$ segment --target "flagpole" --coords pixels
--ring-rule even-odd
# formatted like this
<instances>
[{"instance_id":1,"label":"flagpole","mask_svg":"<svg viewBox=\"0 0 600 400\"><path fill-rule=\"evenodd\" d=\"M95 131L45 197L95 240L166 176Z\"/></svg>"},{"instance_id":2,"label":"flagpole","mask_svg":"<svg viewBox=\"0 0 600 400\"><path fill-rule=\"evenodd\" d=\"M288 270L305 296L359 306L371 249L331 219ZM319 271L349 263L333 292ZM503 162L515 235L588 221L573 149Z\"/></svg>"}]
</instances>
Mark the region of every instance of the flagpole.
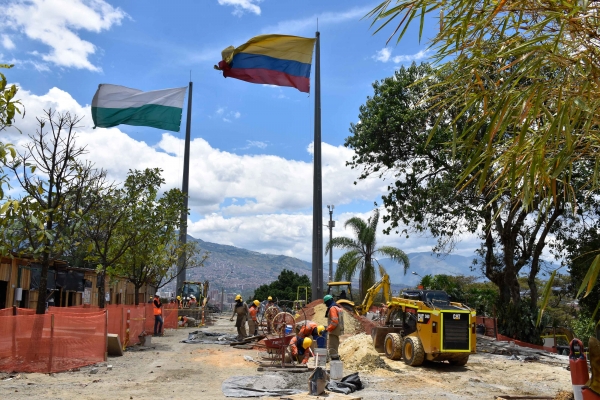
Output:
<instances>
[{"instance_id":1,"label":"flagpole","mask_svg":"<svg viewBox=\"0 0 600 400\"><path fill-rule=\"evenodd\" d=\"M313 196L313 209L312 272L312 281L311 286L312 300L323 298L323 242L322 197L321 130L321 108L320 65L320 32L316 31L315 58L315 92L314 127L314 141Z\"/></svg>"},{"instance_id":2,"label":"flagpole","mask_svg":"<svg viewBox=\"0 0 600 400\"><path fill-rule=\"evenodd\" d=\"M184 156L183 178L182 185L182 192L184 195L184 205L180 219L180 226L179 243L181 247L187 243L187 220L188 214L189 170L190 148L191 126L191 119L192 97L193 84L190 80L189 84L188 105L187 113L186 130ZM178 269L176 295L180 295L186 278L186 253L184 250L181 254L178 260Z\"/></svg>"}]
</instances>

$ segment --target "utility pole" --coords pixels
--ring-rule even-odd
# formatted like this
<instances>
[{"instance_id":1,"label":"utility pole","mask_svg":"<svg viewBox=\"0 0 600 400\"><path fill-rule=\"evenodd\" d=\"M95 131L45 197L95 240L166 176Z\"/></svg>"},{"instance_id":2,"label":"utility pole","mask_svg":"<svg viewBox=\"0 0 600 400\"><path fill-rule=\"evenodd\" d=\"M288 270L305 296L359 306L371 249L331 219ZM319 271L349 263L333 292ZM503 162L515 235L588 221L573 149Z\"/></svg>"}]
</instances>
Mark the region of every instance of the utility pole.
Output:
<instances>
[{"instance_id":1,"label":"utility pole","mask_svg":"<svg viewBox=\"0 0 600 400\"><path fill-rule=\"evenodd\" d=\"M314 91L315 95L314 128L314 161L313 178L313 213L312 258L312 280L311 285L312 301L323 298L323 235L322 204L322 180L321 137L321 104L320 63L320 34L317 30L316 34L315 55L315 87Z\"/></svg>"},{"instance_id":2,"label":"utility pole","mask_svg":"<svg viewBox=\"0 0 600 400\"><path fill-rule=\"evenodd\" d=\"M327 207L329 211L329 222L328 224L330 236L329 234L329 243L331 243L332 239L332 230L334 226L335 228L335 221L332 220L332 216L334 208L334 205L327 205ZM332 282L333 278L333 272L332 251L333 250L330 246L329 253L329 282Z\"/></svg>"}]
</instances>

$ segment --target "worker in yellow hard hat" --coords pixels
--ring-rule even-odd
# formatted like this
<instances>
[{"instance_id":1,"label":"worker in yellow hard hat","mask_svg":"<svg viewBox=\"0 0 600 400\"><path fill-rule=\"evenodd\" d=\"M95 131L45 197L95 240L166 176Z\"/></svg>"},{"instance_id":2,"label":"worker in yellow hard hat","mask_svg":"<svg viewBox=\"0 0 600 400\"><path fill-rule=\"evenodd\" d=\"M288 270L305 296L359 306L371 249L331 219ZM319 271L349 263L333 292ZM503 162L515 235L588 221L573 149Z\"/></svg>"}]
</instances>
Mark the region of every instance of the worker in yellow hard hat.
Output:
<instances>
[{"instance_id":1,"label":"worker in yellow hard hat","mask_svg":"<svg viewBox=\"0 0 600 400\"><path fill-rule=\"evenodd\" d=\"M307 337L303 338L296 336L291 339L289 346L290 353L291 353L294 360L302 363L303 364L307 364L312 352L310 348L313 342L311 338Z\"/></svg>"},{"instance_id":2,"label":"worker in yellow hard hat","mask_svg":"<svg viewBox=\"0 0 600 400\"><path fill-rule=\"evenodd\" d=\"M238 336L237 339L241 341L247 337L246 332L246 321L248 320L249 310L247 304L242 301L242 297L238 294L235 298L235 302L232 316L229 321L233 321L233 317L236 316L236 321L235 325L237 329Z\"/></svg>"},{"instance_id":3,"label":"worker in yellow hard hat","mask_svg":"<svg viewBox=\"0 0 600 400\"><path fill-rule=\"evenodd\" d=\"M249 314L250 318L248 321L249 332L248 332L250 336L255 336L259 333L257 332L258 324L257 317L260 304L259 300L254 300L252 304L250 305L249 310Z\"/></svg>"},{"instance_id":4,"label":"worker in yellow hard hat","mask_svg":"<svg viewBox=\"0 0 600 400\"><path fill-rule=\"evenodd\" d=\"M274 318L280 311L279 309L273 300L272 296L268 296L264 311L264 318L266 319L267 325L267 333L271 333L272 326L272 322Z\"/></svg>"},{"instance_id":5,"label":"worker in yellow hard hat","mask_svg":"<svg viewBox=\"0 0 600 400\"><path fill-rule=\"evenodd\" d=\"M182 307L182 303L181 296L177 296L176 298L177 302L177 308L181 309Z\"/></svg>"},{"instance_id":6,"label":"worker in yellow hard hat","mask_svg":"<svg viewBox=\"0 0 600 400\"><path fill-rule=\"evenodd\" d=\"M313 340L315 340L319 337L322 336L326 329L323 325L319 325L312 321L306 321L306 323L298 325L298 337L312 337Z\"/></svg>"}]
</instances>

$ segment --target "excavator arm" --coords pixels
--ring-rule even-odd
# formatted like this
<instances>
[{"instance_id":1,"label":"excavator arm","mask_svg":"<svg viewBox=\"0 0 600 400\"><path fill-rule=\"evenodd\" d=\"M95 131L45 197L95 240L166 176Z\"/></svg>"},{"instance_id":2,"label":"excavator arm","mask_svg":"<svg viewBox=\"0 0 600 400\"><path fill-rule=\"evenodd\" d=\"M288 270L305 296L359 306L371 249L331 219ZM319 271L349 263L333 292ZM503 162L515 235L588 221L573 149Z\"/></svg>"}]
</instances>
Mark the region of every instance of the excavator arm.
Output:
<instances>
[{"instance_id":1,"label":"excavator arm","mask_svg":"<svg viewBox=\"0 0 600 400\"><path fill-rule=\"evenodd\" d=\"M384 302L386 303L390 301L390 282L388 274L384 274L380 280L367 290L365 297L360 305L355 306L356 312L360 315L365 315L368 311L373 303L374 298L381 289L383 292Z\"/></svg>"}]
</instances>

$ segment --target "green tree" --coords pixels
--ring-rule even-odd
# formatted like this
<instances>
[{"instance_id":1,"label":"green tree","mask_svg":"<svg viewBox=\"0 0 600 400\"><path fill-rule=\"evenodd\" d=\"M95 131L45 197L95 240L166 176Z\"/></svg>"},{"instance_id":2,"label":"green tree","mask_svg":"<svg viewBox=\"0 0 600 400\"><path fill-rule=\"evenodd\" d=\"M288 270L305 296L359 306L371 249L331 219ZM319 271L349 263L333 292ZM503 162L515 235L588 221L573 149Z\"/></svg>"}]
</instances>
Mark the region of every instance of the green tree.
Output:
<instances>
[{"instance_id":1,"label":"green tree","mask_svg":"<svg viewBox=\"0 0 600 400\"><path fill-rule=\"evenodd\" d=\"M0 132L13 125L16 115L21 113L23 108L21 102L15 99L18 89L16 85L9 85L5 75L0 72ZM0 204L0 255L8 255L12 250L12 246L14 237L13 226L11 226L15 210L18 210L18 202L14 200L10 200ZM1 166L6 164L10 158L14 158L16 154L14 147L9 143L5 143L0 140L0 201L4 200L4 187L8 181L3 169ZM14 65L0 64L0 68L9 69Z\"/></svg>"},{"instance_id":2,"label":"green tree","mask_svg":"<svg viewBox=\"0 0 600 400\"><path fill-rule=\"evenodd\" d=\"M361 298L364 298L368 289L375 283L376 275L374 262L377 262L374 255L383 255L403 265L405 275L409 267L409 260L407 255L401 250L395 247L389 246L385 246L377 248L376 236L379 219L379 210L375 209L372 216L366 221L358 217L353 217L345 222L344 227L352 229L356 237L355 239L340 237L333 238L326 246L326 254L336 248L350 250L339 258L335 278L337 280L345 279L350 280L358 273ZM381 275L386 274L385 269L379 264L379 271Z\"/></svg>"},{"instance_id":3,"label":"green tree","mask_svg":"<svg viewBox=\"0 0 600 400\"><path fill-rule=\"evenodd\" d=\"M76 128L80 119L67 113L62 114L48 110L43 118L38 118L38 128L35 134L30 135L31 142L26 145L23 153L15 156L8 166L26 194L21 200L14 213L13 231L18 234L19 252L41 258L42 269L36 313L44 315L48 268L50 260L60 257L71 245L76 231L80 225L82 216L95 206L93 202L85 201L87 193L97 191L106 184L104 171L95 169L92 164L79 160L86 152L85 148L76 146Z\"/></svg>"},{"instance_id":4,"label":"green tree","mask_svg":"<svg viewBox=\"0 0 600 400\"><path fill-rule=\"evenodd\" d=\"M490 182L483 193L479 190L476 171L472 173L467 183L457 186L460 176L468 166L463 159L465 148L452 145L453 137L466 125L471 123L468 118L460 118L452 123L458 111L452 108L441 110L432 107L437 98L445 95L438 84L445 80L445 75L436 75L428 64L413 65L408 68L401 68L392 77L373 84L374 93L359 110L359 123L350 125L351 136L346 139L345 145L355 151L349 166L361 170L360 180L374 176L388 180L388 193L381 197L388 214L384 219L390 226L386 233L430 232L438 241L435 252L450 252L458 239L465 233L476 234L481 238L478 264L485 276L500 289L500 302L520 302L519 274L526 266L530 269L528 281L532 295L532 307L537 305L537 283L535 279L541 268L541 258L547 239L561 218L570 212L570 204L563 198L535 197L529 208L508 189ZM583 180L590 178L589 167L575 165L571 179ZM441 117L436 133L432 136L432 128ZM581 193L578 197L581 205L586 204Z\"/></svg>"},{"instance_id":5,"label":"green tree","mask_svg":"<svg viewBox=\"0 0 600 400\"><path fill-rule=\"evenodd\" d=\"M479 192L483 194L492 181L502 194L507 189L519 202L519 207L527 208L534 205L537 197L565 198L575 205L577 195L581 190L598 189L598 179L571 181L572 165L583 159L589 159L595 174L600 169L599 154L596 150L600 139L600 95L597 35L599 5L594 2L562 2L554 0L542 3L520 2L483 2L476 0L385 0L368 14L374 24L379 24L378 31L389 24L396 25L392 35L400 41L410 25L417 24L422 35L427 16L439 17L439 29L435 30L428 44L439 70L446 78L439 85L444 87L444 95L434 98L431 105L439 110L449 108L460 110L450 122L456 122L469 113L470 123L461 126L450 141L461 149L461 157L466 164L458 177L463 184L475 180ZM448 122L441 112L430 137L437 135L437 128Z\"/></svg>"},{"instance_id":6,"label":"green tree","mask_svg":"<svg viewBox=\"0 0 600 400\"><path fill-rule=\"evenodd\" d=\"M309 277L305 275L300 275L292 271L285 269L283 269L275 281L274 281L269 284L261 285L256 289L252 298L247 300L250 301L257 300L261 301L265 300L270 296L275 300L285 300L289 301L296 300L297 294L297 288L300 286L307 286L309 290L308 298L310 299L311 292L310 291L311 283Z\"/></svg>"},{"instance_id":7,"label":"green tree","mask_svg":"<svg viewBox=\"0 0 600 400\"><path fill-rule=\"evenodd\" d=\"M139 289L145 285L159 286L176 278L178 272L172 272L177 260L185 248L188 255L188 268L200 267L208 255L199 258L199 252L194 241L184 247L180 246L177 240L181 213L184 206L184 194L178 189L171 189L159 196L159 190L165 182L161 175L162 170L155 168L142 171L130 171L124 186L124 198L127 209L126 218L119 225L118 232L119 240L127 239L129 243L125 252L108 272L113 275L125 276L135 286L135 305L139 302Z\"/></svg>"}]
</instances>

